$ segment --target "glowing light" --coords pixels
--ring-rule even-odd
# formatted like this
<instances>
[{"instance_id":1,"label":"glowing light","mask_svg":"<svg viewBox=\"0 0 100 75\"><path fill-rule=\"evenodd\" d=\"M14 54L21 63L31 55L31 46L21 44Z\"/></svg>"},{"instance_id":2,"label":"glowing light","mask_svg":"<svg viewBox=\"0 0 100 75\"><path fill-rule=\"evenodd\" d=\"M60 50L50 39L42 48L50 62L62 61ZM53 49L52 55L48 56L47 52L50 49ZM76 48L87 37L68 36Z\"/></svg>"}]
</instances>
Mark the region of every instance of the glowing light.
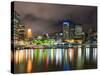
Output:
<instances>
[{"instance_id":1,"label":"glowing light","mask_svg":"<svg viewBox=\"0 0 100 75\"><path fill-rule=\"evenodd\" d=\"M82 59L81 58L82 51L81 48L78 48L78 59Z\"/></svg>"},{"instance_id":2,"label":"glowing light","mask_svg":"<svg viewBox=\"0 0 100 75\"><path fill-rule=\"evenodd\" d=\"M19 51L15 51L17 52L14 52L14 62L17 64L19 61Z\"/></svg>"},{"instance_id":3,"label":"glowing light","mask_svg":"<svg viewBox=\"0 0 100 75\"><path fill-rule=\"evenodd\" d=\"M56 49L56 66L58 63L59 54L58 51L60 50Z\"/></svg>"},{"instance_id":4,"label":"glowing light","mask_svg":"<svg viewBox=\"0 0 100 75\"><path fill-rule=\"evenodd\" d=\"M64 56L65 60L64 58L65 62L67 62L68 59L66 58L68 58L67 53L67 48L64 52Z\"/></svg>"},{"instance_id":5,"label":"glowing light","mask_svg":"<svg viewBox=\"0 0 100 75\"><path fill-rule=\"evenodd\" d=\"M90 53L90 49L88 48L86 48L86 59L89 60Z\"/></svg>"},{"instance_id":6,"label":"glowing light","mask_svg":"<svg viewBox=\"0 0 100 75\"><path fill-rule=\"evenodd\" d=\"M74 57L74 50L71 48L68 49L68 54L70 61L72 61Z\"/></svg>"},{"instance_id":7,"label":"glowing light","mask_svg":"<svg viewBox=\"0 0 100 75\"><path fill-rule=\"evenodd\" d=\"M62 51L64 50L60 49L57 49L59 50L58 54L59 53L58 59L59 61L60 66L62 62Z\"/></svg>"},{"instance_id":8,"label":"glowing light","mask_svg":"<svg viewBox=\"0 0 100 75\"><path fill-rule=\"evenodd\" d=\"M33 55L34 53L32 48L31 51L31 57L33 61Z\"/></svg>"},{"instance_id":9,"label":"glowing light","mask_svg":"<svg viewBox=\"0 0 100 75\"><path fill-rule=\"evenodd\" d=\"M29 57L27 67L27 72L32 72L32 61Z\"/></svg>"},{"instance_id":10,"label":"glowing light","mask_svg":"<svg viewBox=\"0 0 100 75\"><path fill-rule=\"evenodd\" d=\"M27 34L28 38L31 38L32 37L32 33L31 29L28 29Z\"/></svg>"},{"instance_id":11,"label":"glowing light","mask_svg":"<svg viewBox=\"0 0 100 75\"><path fill-rule=\"evenodd\" d=\"M46 60L46 67L48 67L49 61L49 57L47 55Z\"/></svg>"},{"instance_id":12,"label":"glowing light","mask_svg":"<svg viewBox=\"0 0 100 75\"><path fill-rule=\"evenodd\" d=\"M78 48L78 52L77 65L77 69L81 69L83 66L84 62L84 58L82 58L82 51L80 47Z\"/></svg>"},{"instance_id":13,"label":"glowing light","mask_svg":"<svg viewBox=\"0 0 100 75\"><path fill-rule=\"evenodd\" d=\"M63 67L64 65L63 70L70 70L70 66L69 66L67 53L68 50L66 49L64 49L64 63Z\"/></svg>"},{"instance_id":14,"label":"glowing light","mask_svg":"<svg viewBox=\"0 0 100 75\"><path fill-rule=\"evenodd\" d=\"M75 41L72 39L68 42L73 43Z\"/></svg>"},{"instance_id":15,"label":"glowing light","mask_svg":"<svg viewBox=\"0 0 100 75\"><path fill-rule=\"evenodd\" d=\"M96 61L97 57L97 48L93 48L93 60Z\"/></svg>"},{"instance_id":16,"label":"glowing light","mask_svg":"<svg viewBox=\"0 0 100 75\"><path fill-rule=\"evenodd\" d=\"M67 42L71 43L75 42L74 39L69 39L71 40L65 40L65 42Z\"/></svg>"},{"instance_id":17,"label":"glowing light","mask_svg":"<svg viewBox=\"0 0 100 75\"><path fill-rule=\"evenodd\" d=\"M26 48L25 52L26 50L26 62L28 58L28 50Z\"/></svg>"},{"instance_id":18,"label":"glowing light","mask_svg":"<svg viewBox=\"0 0 100 75\"><path fill-rule=\"evenodd\" d=\"M18 50L17 49L15 53L14 51L14 59L15 63L19 63L26 59L24 56L26 56L26 55L25 51L21 50L20 51Z\"/></svg>"},{"instance_id":19,"label":"glowing light","mask_svg":"<svg viewBox=\"0 0 100 75\"><path fill-rule=\"evenodd\" d=\"M77 40L78 43L82 43L82 40Z\"/></svg>"},{"instance_id":20,"label":"glowing light","mask_svg":"<svg viewBox=\"0 0 100 75\"><path fill-rule=\"evenodd\" d=\"M26 49L25 51L24 49L23 54L24 61L26 61Z\"/></svg>"},{"instance_id":21,"label":"glowing light","mask_svg":"<svg viewBox=\"0 0 100 75\"><path fill-rule=\"evenodd\" d=\"M22 62L24 58L24 50L20 50L19 53L19 62Z\"/></svg>"},{"instance_id":22,"label":"glowing light","mask_svg":"<svg viewBox=\"0 0 100 75\"><path fill-rule=\"evenodd\" d=\"M28 29L28 32L31 32L31 29Z\"/></svg>"},{"instance_id":23,"label":"glowing light","mask_svg":"<svg viewBox=\"0 0 100 75\"><path fill-rule=\"evenodd\" d=\"M43 49L40 49L39 52L39 61L41 65L42 61Z\"/></svg>"},{"instance_id":24,"label":"glowing light","mask_svg":"<svg viewBox=\"0 0 100 75\"><path fill-rule=\"evenodd\" d=\"M54 49L51 49L51 63L53 63L54 53Z\"/></svg>"}]
</instances>

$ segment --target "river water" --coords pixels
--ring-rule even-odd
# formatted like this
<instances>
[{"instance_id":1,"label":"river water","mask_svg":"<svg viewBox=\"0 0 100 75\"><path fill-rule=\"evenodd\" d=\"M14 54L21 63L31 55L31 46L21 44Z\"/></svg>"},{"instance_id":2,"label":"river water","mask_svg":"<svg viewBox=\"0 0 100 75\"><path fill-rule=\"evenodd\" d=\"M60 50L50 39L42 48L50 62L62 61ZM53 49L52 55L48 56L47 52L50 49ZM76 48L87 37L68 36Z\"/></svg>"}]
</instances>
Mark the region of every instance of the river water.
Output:
<instances>
[{"instance_id":1,"label":"river water","mask_svg":"<svg viewBox=\"0 0 100 75\"><path fill-rule=\"evenodd\" d=\"M63 48L65 49L61 48L50 48L42 49L38 48L34 49L23 49L14 51L13 55L14 59L13 61L12 59L14 66L14 73L22 73L41 72L56 71L61 71L74 70L89 69L93 69L97 68L97 48L93 47L83 47L75 46L77 47L73 47Z\"/></svg>"}]
</instances>

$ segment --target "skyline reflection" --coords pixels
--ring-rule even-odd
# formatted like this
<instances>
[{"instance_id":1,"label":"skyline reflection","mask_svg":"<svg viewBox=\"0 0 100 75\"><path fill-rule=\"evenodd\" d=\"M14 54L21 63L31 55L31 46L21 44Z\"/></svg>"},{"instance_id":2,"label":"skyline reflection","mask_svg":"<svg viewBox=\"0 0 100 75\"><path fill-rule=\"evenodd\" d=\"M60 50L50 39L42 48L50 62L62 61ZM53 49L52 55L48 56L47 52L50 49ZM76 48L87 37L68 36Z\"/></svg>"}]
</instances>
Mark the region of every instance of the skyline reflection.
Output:
<instances>
[{"instance_id":1,"label":"skyline reflection","mask_svg":"<svg viewBox=\"0 0 100 75\"><path fill-rule=\"evenodd\" d=\"M16 50L14 53L14 57L15 61L14 59L15 71L16 73L29 72L37 72L52 71L70 70L82 69L89 68L89 69L92 68L96 68L97 52L97 48L91 48L87 47L89 48L75 47L71 47L64 49L60 48L54 49L53 48L49 49L32 49Z\"/></svg>"}]
</instances>

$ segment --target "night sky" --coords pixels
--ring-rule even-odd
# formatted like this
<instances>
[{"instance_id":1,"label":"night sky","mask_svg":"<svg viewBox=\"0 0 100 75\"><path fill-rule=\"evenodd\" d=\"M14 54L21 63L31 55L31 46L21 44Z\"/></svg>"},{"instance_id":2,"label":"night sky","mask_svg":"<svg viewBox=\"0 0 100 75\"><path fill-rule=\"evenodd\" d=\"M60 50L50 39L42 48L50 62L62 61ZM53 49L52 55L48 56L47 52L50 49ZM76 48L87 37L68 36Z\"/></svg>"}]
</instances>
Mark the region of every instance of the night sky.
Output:
<instances>
[{"instance_id":1,"label":"night sky","mask_svg":"<svg viewBox=\"0 0 100 75\"><path fill-rule=\"evenodd\" d=\"M97 7L95 6L85 6L69 5L55 4L41 3L25 2L20 2L16 1L18 2L14 2L15 8L14 10L19 14L20 18L21 21L25 24L26 28L31 28L32 30L33 35L39 35L43 33L49 33L58 32L62 30L62 21L65 19L70 18L74 23L78 24L82 24L83 30L85 32L87 32L88 31L90 27L94 30L97 30Z\"/></svg>"}]
</instances>

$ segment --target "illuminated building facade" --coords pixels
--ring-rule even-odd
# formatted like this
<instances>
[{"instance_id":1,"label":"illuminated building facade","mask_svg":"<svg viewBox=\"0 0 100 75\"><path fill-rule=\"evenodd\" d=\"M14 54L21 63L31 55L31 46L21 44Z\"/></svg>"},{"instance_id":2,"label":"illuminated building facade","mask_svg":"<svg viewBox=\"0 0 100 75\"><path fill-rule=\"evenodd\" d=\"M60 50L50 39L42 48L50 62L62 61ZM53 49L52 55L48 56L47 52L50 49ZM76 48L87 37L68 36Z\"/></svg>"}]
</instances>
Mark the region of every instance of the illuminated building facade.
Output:
<instances>
[{"instance_id":1,"label":"illuminated building facade","mask_svg":"<svg viewBox=\"0 0 100 75\"><path fill-rule=\"evenodd\" d=\"M71 20L64 20L63 23L63 37L64 41L66 39L73 39L75 35L75 26L72 22Z\"/></svg>"},{"instance_id":2,"label":"illuminated building facade","mask_svg":"<svg viewBox=\"0 0 100 75\"><path fill-rule=\"evenodd\" d=\"M14 40L15 45L18 41L26 39L25 38L25 25L20 21L20 17L14 10L13 15L12 19L13 17L12 22L13 23L12 26L13 24L11 31L12 29L12 33L14 33L10 35L13 36L12 40Z\"/></svg>"},{"instance_id":3,"label":"illuminated building facade","mask_svg":"<svg viewBox=\"0 0 100 75\"><path fill-rule=\"evenodd\" d=\"M82 38L82 34L83 36L82 31L82 26L80 25L75 25L75 38Z\"/></svg>"}]
</instances>

